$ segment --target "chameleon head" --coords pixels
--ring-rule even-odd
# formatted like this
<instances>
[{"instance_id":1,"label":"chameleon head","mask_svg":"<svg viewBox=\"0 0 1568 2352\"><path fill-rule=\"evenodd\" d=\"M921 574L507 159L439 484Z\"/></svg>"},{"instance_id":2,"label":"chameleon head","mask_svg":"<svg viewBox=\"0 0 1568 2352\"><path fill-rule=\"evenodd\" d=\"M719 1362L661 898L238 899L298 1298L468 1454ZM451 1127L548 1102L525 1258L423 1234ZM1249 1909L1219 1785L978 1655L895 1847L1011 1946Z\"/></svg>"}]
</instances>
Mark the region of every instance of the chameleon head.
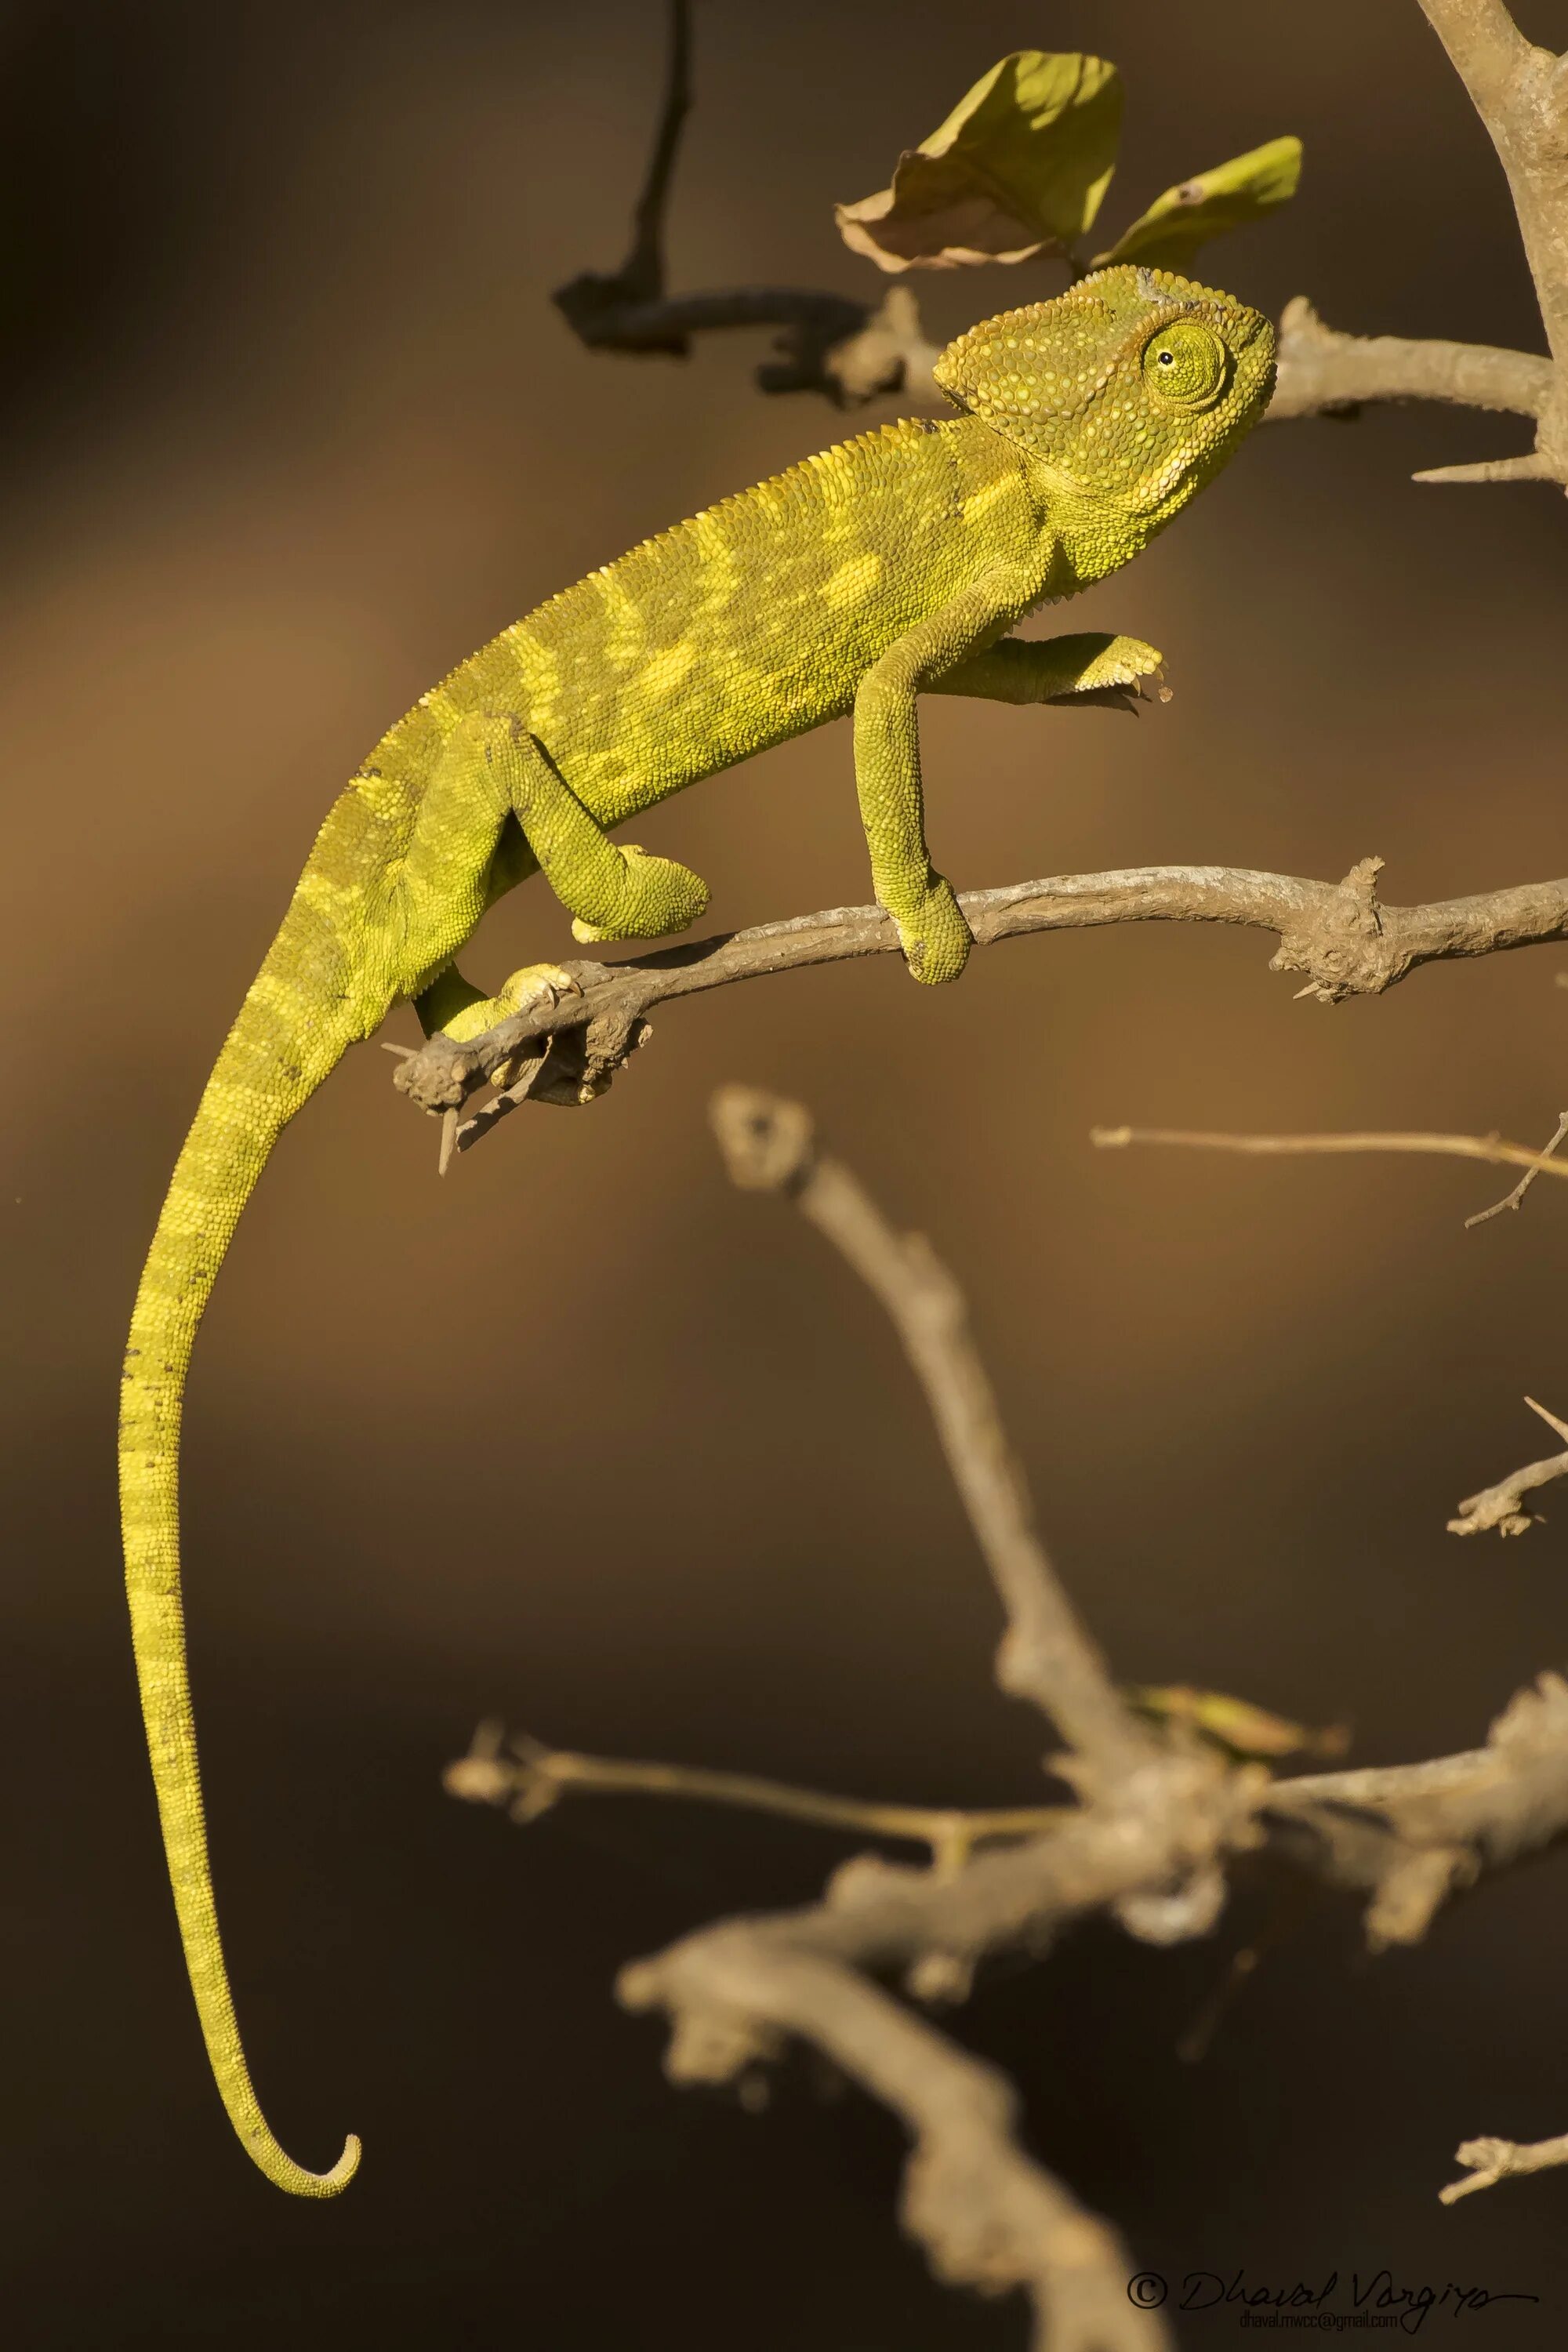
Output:
<instances>
[{"instance_id":1,"label":"chameleon head","mask_svg":"<svg viewBox=\"0 0 1568 2352\"><path fill-rule=\"evenodd\" d=\"M932 373L948 398L1038 462L1056 488L1120 508L1149 530L1162 526L1219 469L1268 404L1274 380L1274 333L1264 315L1222 293L1159 269L1122 265L1089 275L1056 299L1013 310L977 324L943 351Z\"/></svg>"}]
</instances>

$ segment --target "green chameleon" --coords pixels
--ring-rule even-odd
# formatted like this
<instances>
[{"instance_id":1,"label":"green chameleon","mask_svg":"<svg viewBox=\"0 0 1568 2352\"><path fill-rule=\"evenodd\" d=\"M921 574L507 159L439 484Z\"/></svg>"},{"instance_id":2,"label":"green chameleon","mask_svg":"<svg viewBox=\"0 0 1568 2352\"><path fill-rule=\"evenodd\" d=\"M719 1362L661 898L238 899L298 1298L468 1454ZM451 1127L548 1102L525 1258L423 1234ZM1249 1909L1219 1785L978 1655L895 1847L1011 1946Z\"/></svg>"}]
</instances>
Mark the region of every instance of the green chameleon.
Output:
<instances>
[{"instance_id":1,"label":"green chameleon","mask_svg":"<svg viewBox=\"0 0 1568 2352\"><path fill-rule=\"evenodd\" d=\"M453 965L491 902L541 868L585 941L663 935L687 927L707 903L706 885L679 863L612 842L610 830L673 793L771 745L853 712L856 782L877 898L893 918L910 972L927 984L956 979L973 941L951 884L931 867L923 832L917 697L931 690L1025 704L1135 685L1160 659L1140 641L1094 635L1026 643L1006 634L1031 609L1094 583L1136 556L1223 465L1268 404L1275 339L1266 318L1224 295L1155 269L1119 267L1083 278L1062 296L981 322L945 350L934 373L957 417L895 423L864 434L665 531L538 607L456 668L385 736L333 805L207 1084L170 1184L136 1298L125 1364L120 1457L129 1605L146 1732L184 1951L216 2082L238 2137L270 2181L302 2197L336 2194L358 2168L357 2139L321 2175L294 2163L270 2132L250 2083L227 1980L210 1876L184 1633L178 1542L178 1462L184 1385L195 1335L225 1250L277 1138L352 1045L370 1038L395 1005L411 999L426 1031L466 1041L566 978L552 966L530 967L488 1000Z\"/></svg>"}]
</instances>

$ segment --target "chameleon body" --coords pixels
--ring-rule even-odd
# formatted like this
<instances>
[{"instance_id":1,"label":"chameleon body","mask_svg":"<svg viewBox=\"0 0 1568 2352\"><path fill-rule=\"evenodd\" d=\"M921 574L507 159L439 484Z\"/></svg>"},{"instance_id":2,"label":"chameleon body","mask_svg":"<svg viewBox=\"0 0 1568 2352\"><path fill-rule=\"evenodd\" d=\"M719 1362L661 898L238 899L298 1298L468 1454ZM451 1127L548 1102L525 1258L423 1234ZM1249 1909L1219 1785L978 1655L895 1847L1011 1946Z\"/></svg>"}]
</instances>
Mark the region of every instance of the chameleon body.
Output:
<instances>
[{"instance_id":1,"label":"chameleon body","mask_svg":"<svg viewBox=\"0 0 1568 2352\"><path fill-rule=\"evenodd\" d=\"M369 1038L399 1001L413 1000L427 1032L474 1036L550 981L547 966L517 975L489 1000L458 976L453 961L496 897L541 868L585 940L658 935L685 927L706 903L706 887L682 865L614 844L610 829L688 784L791 736L853 712L856 777L875 884L917 980L944 982L962 971L971 939L951 887L931 866L923 836L916 697L932 689L1027 703L1134 683L1159 657L1134 640L1097 636L1026 643L1005 634L1037 603L1067 596L1133 558L1219 467L1268 403L1273 334L1258 312L1161 271L1112 268L1053 299L985 321L948 347L935 373L959 415L873 429L666 531L539 607L454 670L385 736L334 804L206 1086L168 1191L135 1303L125 1370L121 1445L122 1515L132 1629L153 1769L185 1958L216 2084L241 2142L271 2181L300 2196L331 2196L353 2176L358 2141L324 2174L300 2168L273 2138L250 2084L226 1977L210 1878L183 1630L178 1539L178 1450L184 1376L198 1322L226 1246L277 1137L353 1043Z\"/></svg>"}]
</instances>

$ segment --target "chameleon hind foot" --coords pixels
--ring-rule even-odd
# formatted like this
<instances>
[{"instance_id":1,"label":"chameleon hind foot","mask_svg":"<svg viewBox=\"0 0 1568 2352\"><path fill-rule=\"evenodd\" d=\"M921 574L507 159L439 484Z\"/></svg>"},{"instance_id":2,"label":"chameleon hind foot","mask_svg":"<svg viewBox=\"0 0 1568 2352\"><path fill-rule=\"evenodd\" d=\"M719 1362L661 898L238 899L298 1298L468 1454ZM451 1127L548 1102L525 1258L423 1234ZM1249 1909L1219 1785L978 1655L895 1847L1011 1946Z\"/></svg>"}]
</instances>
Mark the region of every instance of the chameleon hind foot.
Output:
<instances>
[{"instance_id":1,"label":"chameleon hind foot","mask_svg":"<svg viewBox=\"0 0 1568 2352\"><path fill-rule=\"evenodd\" d=\"M514 971L496 994L489 997L464 979L455 965L448 968L415 1003L426 1036L440 1034L457 1044L467 1044L524 1008L547 998L553 1004L565 996L581 992L576 980L561 966L542 962Z\"/></svg>"},{"instance_id":2,"label":"chameleon hind foot","mask_svg":"<svg viewBox=\"0 0 1568 2352\"><path fill-rule=\"evenodd\" d=\"M893 910L906 965L912 977L927 985L942 984L955 979L963 972L973 938L950 883L942 877L933 876L918 905L907 915Z\"/></svg>"},{"instance_id":3,"label":"chameleon hind foot","mask_svg":"<svg viewBox=\"0 0 1568 2352\"><path fill-rule=\"evenodd\" d=\"M598 907L598 920L574 915L571 926L574 937L583 944L634 938L655 938L684 929L702 913L710 898L709 887L697 874L676 861L648 853L633 845L611 845L624 869L619 891L600 895L609 900Z\"/></svg>"}]
</instances>

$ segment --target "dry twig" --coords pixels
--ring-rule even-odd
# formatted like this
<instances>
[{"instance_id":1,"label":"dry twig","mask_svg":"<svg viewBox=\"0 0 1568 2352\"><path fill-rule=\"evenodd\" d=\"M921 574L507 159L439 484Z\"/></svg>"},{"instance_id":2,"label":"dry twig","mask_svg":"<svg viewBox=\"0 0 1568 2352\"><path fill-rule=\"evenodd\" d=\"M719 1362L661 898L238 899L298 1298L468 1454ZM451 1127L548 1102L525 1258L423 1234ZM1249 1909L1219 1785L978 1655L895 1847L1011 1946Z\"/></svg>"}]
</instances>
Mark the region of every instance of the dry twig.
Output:
<instances>
[{"instance_id":1,"label":"dry twig","mask_svg":"<svg viewBox=\"0 0 1568 2352\"><path fill-rule=\"evenodd\" d=\"M1568 1474L1567 1452L1526 1465L1499 1483L1459 1502L1457 1516L1447 1523L1448 1531L1462 1537L1495 1528L1503 1538L1521 1535L1545 1516L1522 1508L1523 1495ZM1568 1425L1528 1396L1524 1402L1563 1438L1568 1441Z\"/></svg>"},{"instance_id":2,"label":"dry twig","mask_svg":"<svg viewBox=\"0 0 1568 2352\"><path fill-rule=\"evenodd\" d=\"M594 1757L550 1748L524 1734L512 1734L503 1750L501 1727L491 1720L478 1727L468 1755L447 1767L443 1783L449 1794L468 1801L500 1805L520 1824L538 1819L569 1792L657 1796L736 1807L881 1839L926 1844L937 1873L951 1871L984 1846L1047 1833L1066 1810L1060 1805L993 1809L928 1808L885 1801L858 1801L752 1776L658 1763Z\"/></svg>"},{"instance_id":3,"label":"dry twig","mask_svg":"<svg viewBox=\"0 0 1568 2352\"><path fill-rule=\"evenodd\" d=\"M1090 1139L1098 1149L1121 1149L1138 1144L1190 1147L1256 1156L1334 1155L1368 1153L1431 1155L1464 1158L1524 1168L1532 1174L1545 1173L1568 1180L1568 1163L1494 1137L1421 1132L1329 1132L1304 1134L1250 1134L1124 1127L1091 1129Z\"/></svg>"},{"instance_id":4,"label":"dry twig","mask_svg":"<svg viewBox=\"0 0 1568 2352\"><path fill-rule=\"evenodd\" d=\"M1532 1168L1527 1171L1509 1193L1490 1206L1466 1218L1466 1229L1474 1228L1505 1212L1517 1211L1540 1171ZM1543 1149L1543 1156L1549 1158L1555 1153L1568 1131L1568 1110L1561 1113L1554 1135Z\"/></svg>"}]
</instances>

